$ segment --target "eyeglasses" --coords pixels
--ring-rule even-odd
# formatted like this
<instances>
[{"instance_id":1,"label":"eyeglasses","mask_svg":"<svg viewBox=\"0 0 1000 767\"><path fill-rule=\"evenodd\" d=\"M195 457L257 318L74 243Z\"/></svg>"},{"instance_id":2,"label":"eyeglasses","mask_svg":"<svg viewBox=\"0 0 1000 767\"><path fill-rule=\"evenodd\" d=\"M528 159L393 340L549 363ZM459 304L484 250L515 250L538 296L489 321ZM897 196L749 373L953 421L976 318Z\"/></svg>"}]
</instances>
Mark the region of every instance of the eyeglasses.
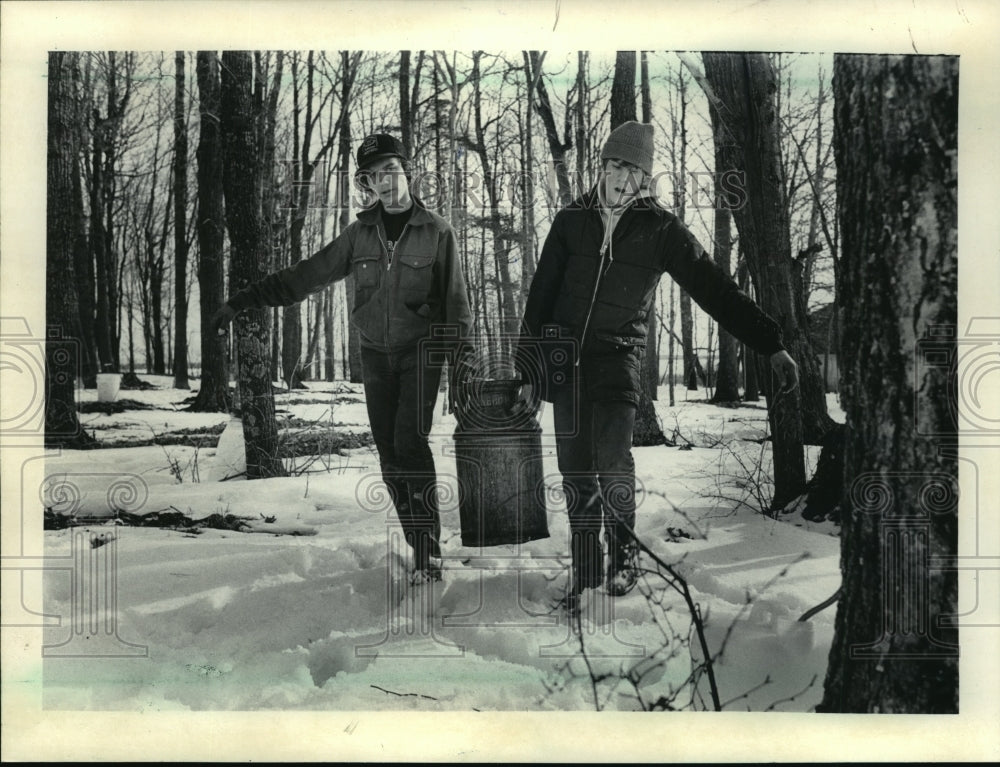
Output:
<instances>
[{"instance_id":1,"label":"eyeglasses","mask_svg":"<svg viewBox=\"0 0 1000 767\"><path fill-rule=\"evenodd\" d=\"M403 168L395 163L386 167L375 170L363 170L358 173L358 178L362 183L371 184L378 184L396 175L404 173Z\"/></svg>"},{"instance_id":2,"label":"eyeglasses","mask_svg":"<svg viewBox=\"0 0 1000 767\"><path fill-rule=\"evenodd\" d=\"M606 168L633 173L643 173L644 171L639 167L627 162L615 159L608 159Z\"/></svg>"}]
</instances>

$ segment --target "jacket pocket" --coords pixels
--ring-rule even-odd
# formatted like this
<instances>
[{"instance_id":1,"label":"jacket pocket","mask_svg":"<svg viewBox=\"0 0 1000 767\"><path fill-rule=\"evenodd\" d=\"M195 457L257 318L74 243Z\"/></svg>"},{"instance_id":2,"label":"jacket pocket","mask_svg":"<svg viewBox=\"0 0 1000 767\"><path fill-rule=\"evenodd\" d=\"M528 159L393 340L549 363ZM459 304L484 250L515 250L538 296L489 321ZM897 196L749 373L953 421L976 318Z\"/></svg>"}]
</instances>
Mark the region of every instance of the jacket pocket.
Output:
<instances>
[{"instance_id":1,"label":"jacket pocket","mask_svg":"<svg viewBox=\"0 0 1000 767\"><path fill-rule=\"evenodd\" d=\"M595 332L594 337L596 342L607 351L625 351L635 349L641 352L646 347L646 338L617 335L603 332Z\"/></svg>"},{"instance_id":2,"label":"jacket pocket","mask_svg":"<svg viewBox=\"0 0 1000 767\"><path fill-rule=\"evenodd\" d=\"M373 288L378 286L380 278L379 260L379 256L355 256L353 260L352 272L355 279L355 283L358 289L367 288Z\"/></svg>"},{"instance_id":3,"label":"jacket pocket","mask_svg":"<svg viewBox=\"0 0 1000 767\"><path fill-rule=\"evenodd\" d=\"M416 298L425 299L429 295L432 284L432 266L436 257L432 255L400 254L398 258L400 272L399 277L399 289L406 294L406 298L412 299Z\"/></svg>"}]
</instances>

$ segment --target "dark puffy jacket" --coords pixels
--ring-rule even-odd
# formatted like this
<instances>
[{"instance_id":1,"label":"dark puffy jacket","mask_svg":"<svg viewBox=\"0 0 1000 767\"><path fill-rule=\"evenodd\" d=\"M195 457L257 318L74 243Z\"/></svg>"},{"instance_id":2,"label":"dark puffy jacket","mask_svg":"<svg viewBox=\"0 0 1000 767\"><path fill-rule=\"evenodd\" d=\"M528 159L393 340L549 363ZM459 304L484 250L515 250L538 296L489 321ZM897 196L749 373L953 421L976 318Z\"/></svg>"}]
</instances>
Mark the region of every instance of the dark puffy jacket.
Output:
<instances>
[{"instance_id":1,"label":"dark puffy jacket","mask_svg":"<svg viewBox=\"0 0 1000 767\"><path fill-rule=\"evenodd\" d=\"M233 296L228 303L236 310L266 306L288 306L350 274L354 274L355 304L351 319L359 331L362 346L385 351L406 348L429 336L432 324L442 329L442 339L468 339L471 333L472 319L453 229L445 220L414 200L414 210L395 249L393 261L389 264L380 204L365 210L339 236L308 259L269 275Z\"/></svg>"},{"instance_id":2,"label":"dark puffy jacket","mask_svg":"<svg viewBox=\"0 0 1000 767\"><path fill-rule=\"evenodd\" d=\"M608 248L602 253L605 227L595 189L558 212L546 239L526 303L518 353L518 367L527 378L542 387L542 396L550 400L553 386L582 374L586 395L593 399L622 399L638 403L641 387L641 359L646 342L649 314L661 275L667 271L711 317L734 336L760 353L769 355L783 348L779 325L761 310L708 255L678 218L658 205L652 197L639 197L620 215ZM552 349L567 347L567 340L574 347L569 359Z\"/></svg>"}]
</instances>

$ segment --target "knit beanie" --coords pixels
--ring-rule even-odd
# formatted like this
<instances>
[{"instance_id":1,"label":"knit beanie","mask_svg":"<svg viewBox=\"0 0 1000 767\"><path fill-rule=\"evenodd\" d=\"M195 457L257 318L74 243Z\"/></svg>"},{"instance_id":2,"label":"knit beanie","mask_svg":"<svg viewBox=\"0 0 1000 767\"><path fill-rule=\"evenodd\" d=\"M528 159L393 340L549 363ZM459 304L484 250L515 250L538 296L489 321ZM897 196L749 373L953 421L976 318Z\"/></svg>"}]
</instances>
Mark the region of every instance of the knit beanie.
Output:
<instances>
[{"instance_id":1,"label":"knit beanie","mask_svg":"<svg viewBox=\"0 0 1000 767\"><path fill-rule=\"evenodd\" d=\"M627 121L613 130L607 139L601 154L601 160L615 159L629 163L642 169L647 175L651 175L654 152L654 145L653 138L654 130L652 124Z\"/></svg>"}]
</instances>

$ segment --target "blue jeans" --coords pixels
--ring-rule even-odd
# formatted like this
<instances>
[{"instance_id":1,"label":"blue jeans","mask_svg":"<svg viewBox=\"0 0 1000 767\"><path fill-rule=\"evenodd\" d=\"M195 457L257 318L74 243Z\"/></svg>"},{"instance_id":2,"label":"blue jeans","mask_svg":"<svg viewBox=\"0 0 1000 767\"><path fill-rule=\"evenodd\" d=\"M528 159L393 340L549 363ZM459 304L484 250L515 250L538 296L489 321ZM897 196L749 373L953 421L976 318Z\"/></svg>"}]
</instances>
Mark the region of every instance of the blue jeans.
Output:
<instances>
[{"instance_id":1,"label":"blue jeans","mask_svg":"<svg viewBox=\"0 0 1000 767\"><path fill-rule=\"evenodd\" d=\"M428 441L442 368L423 362L416 346L397 352L384 352L362 348L363 381L370 425L379 456L382 475L392 497L407 543L413 548L417 568L427 567L429 556L440 557L440 523L437 500L435 464Z\"/></svg>"},{"instance_id":2,"label":"blue jeans","mask_svg":"<svg viewBox=\"0 0 1000 767\"><path fill-rule=\"evenodd\" d=\"M626 562L632 543L631 531L635 523L635 476L631 446L636 410L634 403L619 400L605 401L582 398L577 406L572 396L561 392L553 397L553 415L556 434L558 465L562 477L570 526L574 592L599 585L603 578L603 550L600 534L603 525L608 543L609 570L615 570Z\"/></svg>"}]
</instances>

